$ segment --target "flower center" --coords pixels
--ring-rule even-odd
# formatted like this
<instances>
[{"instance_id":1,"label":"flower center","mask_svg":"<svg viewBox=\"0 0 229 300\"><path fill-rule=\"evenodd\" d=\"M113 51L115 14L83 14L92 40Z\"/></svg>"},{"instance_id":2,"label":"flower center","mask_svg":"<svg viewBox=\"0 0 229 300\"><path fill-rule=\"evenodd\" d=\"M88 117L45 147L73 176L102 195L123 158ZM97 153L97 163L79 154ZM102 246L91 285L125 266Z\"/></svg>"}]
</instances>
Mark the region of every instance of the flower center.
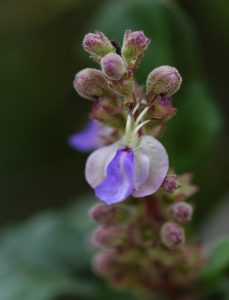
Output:
<instances>
[{"instance_id":1,"label":"flower center","mask_svg":"<svg viewBox=\"0 0 229 300\"><path fill-rule=\"evenodd\" d=\"M133 117L139 106L139 104L137 104L133 110L131 116L130 113L127 117L127 121L126 124L125 133L122 141L124 145L128 147L133 148L137 146L139 142L139 130L151 120L147 120L143 121L144 119L144 117L148 111L149 107L146 107L138 116L136 120L135 121Z\"/></svg>"}]
</instances>

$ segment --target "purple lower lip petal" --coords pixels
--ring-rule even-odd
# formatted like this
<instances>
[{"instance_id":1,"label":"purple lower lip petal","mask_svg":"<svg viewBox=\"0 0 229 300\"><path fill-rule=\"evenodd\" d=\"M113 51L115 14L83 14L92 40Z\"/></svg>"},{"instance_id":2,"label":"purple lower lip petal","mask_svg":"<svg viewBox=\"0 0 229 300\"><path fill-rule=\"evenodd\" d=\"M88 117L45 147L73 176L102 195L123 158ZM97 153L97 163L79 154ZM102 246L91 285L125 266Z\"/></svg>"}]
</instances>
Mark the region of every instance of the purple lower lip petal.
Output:
<instances>
[{"instance_id":1,"label":"purple lower lip petal","mask_svg":"<svg viewBox=\"0 0 229 300\"><path fill-rule=\"evenodd\" d=\"M119 149L113 159L109 164L106 171L106 176L103 182L98 185L95 189L96 196L100 199L108 204L118 203L126 199L131 194L133 190L134 172L134 155L132 150L126 149Z\"/></svg>"},{"instance_id":2,"label":"purple lower lip petal","mask_svg":"<svg viewBox=\"0 0 229 300\"><path fill-rule=\"evenodd\" d=\"M92 121L90 121L84 130L78 133L72 134L68 139L68 144L74 149L84 152L89 152L99 147L100 146L99 142L98 133L101 128L101 126L98 122Z\"/></svg>"}]
</instances>

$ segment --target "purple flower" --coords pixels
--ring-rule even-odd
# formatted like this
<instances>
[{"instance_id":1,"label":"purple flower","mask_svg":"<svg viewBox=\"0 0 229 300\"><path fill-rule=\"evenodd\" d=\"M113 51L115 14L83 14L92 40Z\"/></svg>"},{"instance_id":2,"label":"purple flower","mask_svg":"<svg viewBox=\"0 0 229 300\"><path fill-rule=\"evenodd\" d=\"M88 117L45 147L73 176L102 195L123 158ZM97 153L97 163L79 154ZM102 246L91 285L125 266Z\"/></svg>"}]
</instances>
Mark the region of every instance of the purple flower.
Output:
<instances>
[{"instance_id":1,"label":"purple flower","mask_svg":"<svg viewBox=\"0 0 229 300\"><path fill-rule=\"evenodd\" d=\"M92 153L87 160L85 173L87 182L95 189L96 196L101 200L108 204L118 203L124 200L131 195L138 198L146 196L156 192L160 187L168 171L168 158L166 150L160 142L151 136L146 135L139 137L138 144L134 144L130 146L123 146L121 140L111 145L99 149Z\"/></svg>"},{"instance_id":2,"label":"purple flower","mask_svg":"<svg viewBox=\"0 0 229 300\"><path fill-rule=\"evenodd\" d=\"M113 129L107 126L102 125L98 122L91 120L88 124L84 130L78 133L72 134L68 139L68 144L73 148L80 151L85 152L89 152L94 150L104 145L105 143L106 136L109 136L108 137L113 133Z\"/></svg>"}]
</instances>

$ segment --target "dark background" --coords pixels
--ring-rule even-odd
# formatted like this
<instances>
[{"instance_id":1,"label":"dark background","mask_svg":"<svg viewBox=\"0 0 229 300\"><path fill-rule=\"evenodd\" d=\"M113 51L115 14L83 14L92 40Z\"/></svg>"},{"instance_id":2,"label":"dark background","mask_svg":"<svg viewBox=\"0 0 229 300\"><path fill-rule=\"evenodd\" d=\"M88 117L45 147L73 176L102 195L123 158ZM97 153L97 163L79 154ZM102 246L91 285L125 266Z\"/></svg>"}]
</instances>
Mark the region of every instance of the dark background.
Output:
<instances>
[{"instance_id":1,"label":"dark background","mask_svg":"<svg viewBox=\"0 0 229 300\"><path fill-rule=\"evenodd\" d=\"M197 222L205 217L207 211L214 207L228 191L229 146L228 137L229 125L228 121L229 105L228 97L229 43L228 35L229 23L229 2L225 0L180 1L175 14L172 9L160 8L160 3L171 1L154 1L158 4L153 7L153 1L128 1L32 0L0 0L0 134L1 138L0 157L0 223L4 225L17 222L39 211L55 207L62 208L66 206L77 196L89 190L83 175L85 162L87 155L75 152L66 145L68 135L83 128L87 120L87 114L90 108L90 101L82 99L75 93L72 84L75 73L84 67L95 65L82 50L81 44L84 34L95 29L102 29L111 38L120 38L124 28L143 29L152 40L149 52L138 75L140 82L144 83L147 73L154 67L161 64L172 64L179 69L184 78L183 88L174 101L179 108L178 115L168 131L165 143L168 147L172 162L178 172L191 171L196 174L195 181L200 187L200 193L195 199Z\"/></svg>"}]
</instances>

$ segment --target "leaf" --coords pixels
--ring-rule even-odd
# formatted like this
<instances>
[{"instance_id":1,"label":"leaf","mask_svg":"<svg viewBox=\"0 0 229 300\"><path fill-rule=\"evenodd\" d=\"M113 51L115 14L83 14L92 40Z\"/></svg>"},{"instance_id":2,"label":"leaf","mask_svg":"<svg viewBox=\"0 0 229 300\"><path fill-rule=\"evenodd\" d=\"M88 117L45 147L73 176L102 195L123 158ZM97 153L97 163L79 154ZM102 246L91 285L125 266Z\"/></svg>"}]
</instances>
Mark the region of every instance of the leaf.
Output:
<instances>
[{"instance_id":1,"label":"leaf","mask_svg":"<svg viewBox=\"0 0 229 300\"><path fill-rule=\"evenodd\" d=\"M132 0L120 1L108 1L107 5L103 6L91 23L89 27L90 31L97 29L104 31L110 38L122 40L122 36L125 29L130 28L134 30L139 30L143 29L146 35L150 37L152 41L141 66L137 74L140 82L144 83L147 75L154 67L167 64L172 65L178 68L182 74L184 83L182 89L175 97L175 105L179 109L177 115L168 127L170 127L164 138L164 141L171 157L171 161L179 172L198 165L200 161L217 138L221 125L221 117L218 109L209 91L204 79L204 74L201 64L201 57L198 50L199 42L195 31L191 22L184 12L175 2L167 0L141 0L143 1Z\"/></svg>"},{"instance_id":2,"label":"leaf","mask_svg":"<svg viewBox=\"0 0 229 300\"><path fill-rule=\"evenodd\" d=\"M91 271L91 253L88 241L89 236L94 224L88 216L88 210L91 202L86 196L81 203L62 212L48 212L37 216L27 221L19 226L7 229L0 233L0 299L9 300L52 300L61 295L70 295L75 299L90 299L94 300L111 299L116 299L120 296L124 299L130 299L126 295L114 292L105 286L103 282L95 277Z\"/></svg>"},{"instance_id":3,"label":"leaf","mask_svg":"<svg viewBox=\"0 0 229 300\"><path fill-rule=\"evenodd\" d=\"M229 270L229 237L227 237L220 241L219 241L211 251L209 255L209 260L202 272L201 276L203 281L209 285L210 286L215 285L220 282L222 278L225 274L225 272Z\"/></svg>"}]
</instances>

